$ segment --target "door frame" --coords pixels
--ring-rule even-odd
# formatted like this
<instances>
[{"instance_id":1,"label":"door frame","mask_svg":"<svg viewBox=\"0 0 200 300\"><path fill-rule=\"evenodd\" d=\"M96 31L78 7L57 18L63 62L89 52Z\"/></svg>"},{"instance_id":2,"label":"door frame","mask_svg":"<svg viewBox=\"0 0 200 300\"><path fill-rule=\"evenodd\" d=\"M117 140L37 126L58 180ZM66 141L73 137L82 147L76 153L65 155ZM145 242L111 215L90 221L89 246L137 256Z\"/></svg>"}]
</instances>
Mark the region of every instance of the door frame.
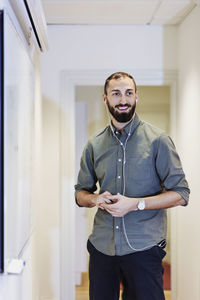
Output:
<instances>
[{"instance_id":1,"label":"door frame","mask_svg":"<svg viewBox=\"0 0 200 300\"><path fill-rule=\"evenodd\" d=\"M75 298L75 238L75 203L74 199L75 167L75 92L76 85L83 85L87 86L96 85L104 85L104 81L108 76L117 70L107 69L105 70L65 70L61 72L61 111L60 122L61 153L60 162L61 178L60 182L61 200L60 206L61 210L60 235L60 273L61 277L60 288L61 300L69 299L74 300ZM152 86L155 85L159 86L166 85L170 86L170 135L176 143L176 124L177 90L178 75L176 70L137 70L129 69L125 71L133 75L138 85ZM177 214L176 210L170 210L170 218L171 222L170 239L171 263L171 276L172 300L175 300L177 292L176 290L177 274L176 262L177 256Z\"/></svg>"}]
</instances>

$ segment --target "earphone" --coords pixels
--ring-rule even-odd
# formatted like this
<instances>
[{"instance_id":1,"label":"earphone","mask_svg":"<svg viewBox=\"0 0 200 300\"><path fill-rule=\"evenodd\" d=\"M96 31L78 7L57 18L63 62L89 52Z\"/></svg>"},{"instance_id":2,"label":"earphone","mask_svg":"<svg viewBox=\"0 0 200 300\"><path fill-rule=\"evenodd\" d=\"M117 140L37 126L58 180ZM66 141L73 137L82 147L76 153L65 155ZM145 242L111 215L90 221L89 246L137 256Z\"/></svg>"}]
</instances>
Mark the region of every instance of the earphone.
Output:
<instances>
[{"instance_id":1,"label":"earphone","mask_svg":"<svg viewBox=\"0 0 200 300\"><path fill-rule=\"evenodd\" d=\"M126 183L125 169L126 161L126 147L129 139L131 135L131 132L134 121L134 119L132 119L130 127L126 140L125 139L124 145L120 140L115 133L114 129L110 120L110 127L113 135L122 147L123 149L123 170L122 168L123 176L123 191L122 195L124 196L125 195ZM123 215L122 220L122 225L125 238L127 243L129 247L130 248L135 251L142 251L150 248L154 246L155 246L155 244L146 246L147 247L139 248L134 248L131 244L128 237L125 224L125 219Z\"/></svg>"}]
</instances>

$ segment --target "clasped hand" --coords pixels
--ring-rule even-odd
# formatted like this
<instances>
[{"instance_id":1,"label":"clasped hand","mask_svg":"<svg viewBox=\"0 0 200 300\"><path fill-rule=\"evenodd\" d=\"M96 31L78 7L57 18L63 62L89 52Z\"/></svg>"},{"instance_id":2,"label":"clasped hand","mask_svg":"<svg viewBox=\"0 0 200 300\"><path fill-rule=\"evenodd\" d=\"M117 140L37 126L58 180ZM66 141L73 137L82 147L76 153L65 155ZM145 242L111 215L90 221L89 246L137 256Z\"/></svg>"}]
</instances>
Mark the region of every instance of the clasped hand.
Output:
<instances>
[{"instance_id":1,"label":"clasped hand","mask_svg":"<svg viewBox=\"0 0 200 300\"><path fill-rule=\"evenodd\" d=\"M110 193L106 191L98 196L96 205L101 209L105 210L110 213L113 217L122 217L128 213L128 212L139 209L137 207L138 199L136 198L131 198L121 195L122 194L113 195Z\"/></svg>"}]
</instances>

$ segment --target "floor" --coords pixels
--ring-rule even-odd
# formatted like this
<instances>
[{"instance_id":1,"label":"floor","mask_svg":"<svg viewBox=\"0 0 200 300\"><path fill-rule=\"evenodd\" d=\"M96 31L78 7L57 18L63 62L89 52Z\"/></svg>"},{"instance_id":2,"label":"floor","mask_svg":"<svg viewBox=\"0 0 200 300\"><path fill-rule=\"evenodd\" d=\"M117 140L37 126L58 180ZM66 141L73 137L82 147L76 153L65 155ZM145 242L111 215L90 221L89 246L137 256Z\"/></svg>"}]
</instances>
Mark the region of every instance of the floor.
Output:
<instances>
[{"instance_id":1,"label":"floor","mask_svg":"<svg viewBox=\"0 0 200 300\"><path fill-rule=\"evenodd\" d=\"M76 300L89 300L88 291L88 285L89 285L88 281L88 277L87 273L84 273L83 276L83 284L81 286L77 286L76 289ZM169 291L165 291L165 294L166 300L171 300L171 291L167 290ZM121 296L120 299L121 300Z\"/></svg>"}]
</instances>

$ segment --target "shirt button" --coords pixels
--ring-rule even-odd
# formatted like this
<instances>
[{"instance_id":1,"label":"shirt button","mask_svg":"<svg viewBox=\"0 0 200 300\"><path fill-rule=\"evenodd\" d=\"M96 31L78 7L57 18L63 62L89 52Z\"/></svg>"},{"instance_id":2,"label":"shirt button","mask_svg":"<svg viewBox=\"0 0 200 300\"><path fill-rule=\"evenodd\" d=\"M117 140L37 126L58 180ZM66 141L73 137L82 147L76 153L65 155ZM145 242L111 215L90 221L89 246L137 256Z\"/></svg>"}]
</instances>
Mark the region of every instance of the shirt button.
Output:
<instances>
[{"instance_id":1,"label":"shirt button","mask_svg":"<svg viewBox=\"0 0 200 300\"><path fill-rule=\"evenodd\" d=\"M118 178L119 179L122 177L119 175Z\"/></svg>"},{"instance_id":2,"label":"shirt button","mask_svg":"<svg viewBox=\"0 0 200 300\"><path fill-rule=\"evenodd\" d=\"M116 226L116 229L119 229L119 226Z\"/></svg>"},{"instance_id":3,"label":"shirt button","mask_svg":"<svg viewBox=\"0 0 200 300\"><path fill-rule=\"evenodd\" d=\"M117 160L120 162L123 160L120 158Z\"/></svg>"}]
</instances>

